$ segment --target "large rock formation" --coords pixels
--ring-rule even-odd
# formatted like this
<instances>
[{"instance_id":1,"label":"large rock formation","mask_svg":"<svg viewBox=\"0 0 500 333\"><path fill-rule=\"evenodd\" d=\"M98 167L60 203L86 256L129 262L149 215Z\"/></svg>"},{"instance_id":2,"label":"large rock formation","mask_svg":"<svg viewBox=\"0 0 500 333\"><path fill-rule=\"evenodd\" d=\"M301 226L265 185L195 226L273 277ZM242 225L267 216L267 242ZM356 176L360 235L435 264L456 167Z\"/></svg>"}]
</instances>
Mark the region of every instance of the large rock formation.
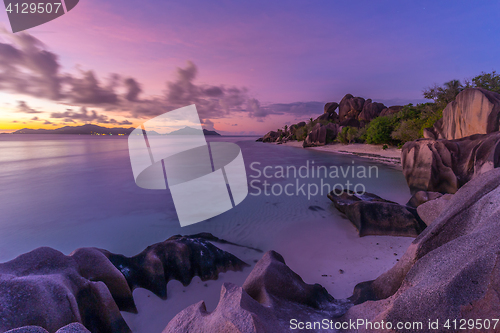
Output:
<instances>
[{"instance_id":1,"label":"large rock formation","mask_svg":"<svg viewBox=\"0 0 500 333\"><path fill-rule=\"evenodd\" d=\"M402 106L395 106L388 108L382 103L372 102L371 99L366 100L360 97L354 97L351 93L344 96L339 104L335 102L326 103L324 107L324 113L312 121L314 125L312 129L309 124L309 131L310 137L304 141L303 147L320 146L326 144L329 140L334 140L340 129L337 127L354 127L358 128L363 127L372 120L380 115L390 114L398 112L402 109ZM298 128L306 126L306 122L302 122L290 126L287 132L280 129L276 131L271 131L255 141L266 142L284 143L290 140L297 140L301 141L304 138L301 134L299 138L295 134ZM325 129L321 126L327 126L327 133L325 136ZM338 113L335 111L339 109ZM333 123L331 125L326 123Z\"/></svg>"},{"instance_id":2,"label":"large rock formation","mask_svg":"<svg viewBox=\"0 0 500 333\"><path fill-rule=\"evenodd\" d=\"M137 312L132 296L133 288L140 287L148 289L162 298L166 298L166 285L169 280L176 279L187 285L194 276L200 276L201 280L216 279L219 273L229 270L240 270L248 265L232 255L216 247L206 240L219 240L210 235L196 235L192 236L174 236L163 242L152 245L136 256L130 258L94 248L81 248L67 256L56 250L44 247L32 251L0 265L0 332L31 325L53 332L73 322L81 323L93 333L106 332L131 332L119 311ZM26 333L33 328L22 328ZM72 332L67 329L60 332Z\"/></svg>"},{"instance_id":3,"label":"large rock formation","mask_svg":"<svg viewBox=\"0 0 500 333\"><path fill-rule=\"evenodd\" d=\"M472 180L459 190L449 201L447 207L432 224L417 237L397 264L391 269L373 281L360 284L357 288L357 300L352 300L357 303L361 303L350 308L340 321L356 320L360 318L373 322L390 322L394 325L398 322L423 322L423 330L411 329L404 332L426 332L428 320L439 321L439 328L431 332L458 332L453 326L453 320L490 320L490 328L476 330L483 332L498 332L498 326L494 329L491 319L499 317L500 299L498 295L500 288L500 220L500 169L495 169ZM372 332L366 326L345 332ZM394 329L377 330L377 332L402 332ZM451 329L443 327L448 319ZM368 299L373 301L362 302Z\"/></svg>"},{"instance_id":4,"label":"large rock formation","mask_svg":"<svg viewBox=\"0 0 500 333\"><path fill-rule=\"evenodd\" d=\"M426 138L439 139L458 139L476 134L488 134L499 130L500 116L500 94L480 88L468 88L459 93L454 101L449 103L443 111L443 118L436 122L432 128L426 129L425 134Z\"/></svg>"},{"instance_id":5,"label":"large rock formation","mask_svg":"<svg viewBox=\"0 0 500 333\"><path fill-rule=\"evenodd\" d=\"M339 104L335 102L329 102L331 103L326 103L324 107L324 114L328 114L334 112L338 108Z\"/></svg>"},{"instance_id":6,"label":"large rock formation","mask_svg":"<svg viewBox=\"0 0 500 333\"><path fill-rule=\"evenodd\" d=\"M166 286L169 281L174 279L180 281L185 287L189 284L194 276L199 276L202 281L217 279L219 273L230 270L239 271L248 265L230 253L221 250L203 238L176 235L161 243L157 243L148 247L144 251L133 257L126 257L122 255L111 253L105 250L101 250L109 260L125 277L132 290L139 287L150 290L159 297L163 299L167 299L167 291Z\"/></svg>"},{"instance_id":7,"label":"large rock formation","mask_svg":"<svg viewBox=\"0 0 500 333\"><path fill-rule=\"evenodd\" d=\"M402 150L402 162L403 172L412 193L422 190L446 193L454 193L467 182L475 177L500 165L500 132L483 135L479 134L455 140L444 140L422 139L406 143Z\"/></svg>"},{"instance_id":8,"label":"large rock formation","mask_svg":"<svg viewBox=\"0 0 500 333\"><path fill-rule=\"evenodd\" d=\"M423 191L419 191L412 195L412 196L406 204L406 206L416 208L425 203L429 201L434 200L442 196L442 194L438 192Z\"/></svg>"},{"instance_id":9,"label":"large rock formation","mask_svg":"<svg viewBox=\"0 0 500 333\"><path fill-rule=\"evenodd\" d=\"M357 119L363 108L365 101L365 99L361 97L355 97L350 94L344 96L339 104L339 118L341 122L349 118L353 118Z\"/></svg>"},{"instance_id":10,"label":"large rock formation","mask_svg":"<svg viewBox=\"0 0 500 333\"><path fill-rule=\"evenodd\" d=\"M314 120L317 121L323 121L336 122L338 119L338 114L334 111L338 108L338 103L333 102L325 104L324 109L324 113Z\"/></svg>"},{"instance_id":11,"label":"large rock formation","mask_svg":"<svg viewBox=\"0 0 500 333\"><path fill-rule=\"evenodd\" d=\"M289 129L290 134L293 136L297 130L301 128L306 126L306 122L299 122L299 123L291 125Z\"/></svg>"},{"instance_id":12,"label":"large rock formation","mask_svg":"<svg viewBox=\"0 0 500 333\"><path fill-rule=\"evenodd\" d=\"M379 116L383 109L387 108L386 107L385 105L381 103L374 102L373 103L371 99L367 99L364 104L361 112L358 116L358 120L366 122L368 122L375 118Z\"/></svg>"},{"instance_id":13,"label":"large rock formation","mask_svg":"<svg viewBox=\"0 0 500 333\"><path fill-rule=\"evenodd\" d=\"M403 106L397 105L396 106L392 106L384 109L381 111L380 116L385 116L393 114L400 112L403 108Z\"/></svg>"},{"instance_id":14,"label":"large rock formation","mask_svg":"<svg viewBox=\"0 0 500 333\"><path fill-rule=\"evenodd\" d=\"M259 139L258 140L258 141L267 142L274 142L280 137L281 133L279 132L274 131L270 131L263 137Z\"/></svg>"},{"instance_id":15,"label":"large rock formation","mask_svg":"<svg viewBox=\"0 0 500 333\"><path fill-rule=\"evenodd\" d=\"M185 309L172 319L162 333L180 333L195 332L199 333L226 332L243 332L247 333L258 332L290 332L290 319L301 321L320 321L326 318L333 320L343 314L352 303L348 301L335 300L320 284L308 285L285 264L283 257L274 251L266 253L256 265L241 288L227 282L223 285L218 306L212 313L207 312L203 300Z\"/></svg>"},{"instance_id":16,"label":"large rock formation","mask_svg":"<svg viewBox=\"0 0 500 333\"><path fill-rule=\"evenodd\" d=\"M483 332L498 332L498 327L492 328L500 310L500 299L497 294L500 289L500 189L500 169L495 169L472 180L451 197L447 206L432 224L417 237L397 264L373 281L362 282L356 286L352 297L345 301L335 300L320 287L307 285L286 266L282 257L273 252L266 253L250 274L242 288L227 283L222 289L219 305L211 314L207 312L203 302L198 303L182 311L167 326L163 333L206 332L289 332L291 318L306 322L320 321L325 318L330 319L335 323L356 323L343 328L341 332L425 332L430 331L440 333L460 331L453 327L455 318L461 325L461 320L479 322L489 320L488 328L475 330ZM368 201L386 203L383 199L369 194L363 197ZM339 200L338 204L342 210L350 206L349 201ZM412 329L396 328L397 323L410 323ZM428 328L429 321L439 321L439 326L433 330ZM302 331L321 332L320 328ZM444 327L448 320L451 329Z\"/></svg>"},{"instance_id":17,"label":"large rock formation","mask_svg":"<svg viewBox=\"0 0 500 333\"><path fill-rule=\"evenodd\" d=\"M439 215L445 210L450 200L453 196L453 194L446 194L436 198L428 201L422 204L417 207L417 213L427 226L434 222Z\"/></svg>"},{"instance_id":18,"label":"large rock formation","mask_svg":"<svg viewBox=\"0 0 500 333\"><path fill-rule=\"evenodd\" d=\"M369 193L359 194L345 189L339 196L333 191L328 194L328 196L338 210L346 215L349 220L354 224L358 231L360 237L371 235L380 235L403 236L416 237L425 229L426 225L419 217L415 208L398 204L381 198L373 194Z\"/></svg>"},{"instance_id":19,"label":"large rock formation","mask_svg":"<svg viewBox=\"0 0 500 333\"><path fill-rule=\"evenodd\" d=\"M316 123L307 136L303 143L303 147L307 147L322 146L328 143L333 141L336 137L340 129L339 125L332 123L328 123L326 126L320 123Z\"/></svg>"}]
</instances>

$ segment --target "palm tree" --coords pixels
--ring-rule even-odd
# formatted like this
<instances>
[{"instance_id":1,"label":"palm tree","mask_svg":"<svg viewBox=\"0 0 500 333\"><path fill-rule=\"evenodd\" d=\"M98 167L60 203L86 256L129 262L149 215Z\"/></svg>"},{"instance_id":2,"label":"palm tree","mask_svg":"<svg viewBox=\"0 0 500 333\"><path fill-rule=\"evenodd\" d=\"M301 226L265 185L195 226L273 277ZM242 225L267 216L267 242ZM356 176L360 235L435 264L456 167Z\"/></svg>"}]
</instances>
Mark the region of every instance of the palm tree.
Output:
<instances>
[{"instance_id":1,"label":"palm tree","mask_svg":"<svg viewBox=\"0 0 500 333\"><path fill-rule=\"evenodd\" d=\"M463 90L463 86L459 80L451 80L451 81L444 83L443 93L443 97L444 101L446 104L454 100L459 93Z\"/></svg>"}]
</instances>

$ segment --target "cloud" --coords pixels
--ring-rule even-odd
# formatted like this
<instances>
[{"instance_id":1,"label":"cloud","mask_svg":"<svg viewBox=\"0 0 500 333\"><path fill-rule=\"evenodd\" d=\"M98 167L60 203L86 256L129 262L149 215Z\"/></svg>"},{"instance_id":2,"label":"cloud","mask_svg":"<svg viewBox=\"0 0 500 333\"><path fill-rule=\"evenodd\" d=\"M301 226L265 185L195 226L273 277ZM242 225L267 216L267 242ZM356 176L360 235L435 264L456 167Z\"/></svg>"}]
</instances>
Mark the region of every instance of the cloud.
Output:
<instances>
[{"instance_id":1,"label":"cloud","mask_svg":"<svg viewBox=\"0 0 500 333\"><path fill-rule=\"evenodd\" d=\"M42 113L42 112L29 107L25 101L18 101L18 106L17 104L16 111L18 112L31 114Z\"/></svg>"},{"instance_id":2,"label":"cloud","mask_svg":"<svg viewBox=\"0 0 500 333\"><path fill-rule=\"evenodd\" d=\"M267 109L263 108L261 108L260 103L257 99L250 99L247 103L247 111L249 111L250 116L253 117L259 118L258 121L262 121L262 117L263 118L270 114L269 113Z\"/></svg>"},{"instance_id":3,"label":"cloud","mask_svg":"<svg viewBox=\"0 0 500 333\"><path fill-rule=\"evenodd\" d=\"M125 95L126 100L131 101L133 102L138 100L138 96L142 91L140 84L133 78L128 78L124 80L124 84L127 89L127 93Z\"/></svg>"},{"instance_id":4,"label":"cloud","mask_svg":"<svg viewBox=\"0 0 500 333\"><path fill-rule=\"evenodd\" d=\"M103 87L92 71L81 71L81 78L72 77L68 77L67 80L70 89L66 96L67 99L74 103L98 106L103 104L116 105L119 99L117 94L115 92L116 81L115 83L116 76L111 78L107 87Z\"/></svg>"},{"instance_id":5,"label":"cloud","mask_svg":"<svg viewBox=\"0 0 500 333\"><path fill-rule=\"evenodd\" d=\"M8 35L12 38L13 45L4 43L0 43L0 89L12 91L32 96L53 99L58 99L60 96L61 83L63 79L59 72L60 67L57 55L44 49L44 45L36 38L26 33Z\"/></svg>"},{"instance_id":6,"label":"cloud","mask_svg":"<svg viewBox=\"0 0 500 333\"><path fill-rule=\"evenodd\" d=\"M150 118L187 105L196 104L201 119L218 119L228 117L235 113L246 114L260 121L272 114L293 114L297 115L317 113L321 113L324 102L301 102L285 104L273 104L263 105L256 99L251 97L247 88L221 84L213 85L197 83L198 67L189 60L184 68L177 68L173 80L166 81L166 91L160 96L145 96L141 85L135 78L112 74L102 81L93 70L82 70L76 74L63 73L58 56L52 52L40 41L28 33L6 34L7 41L0 40L0 90L12 92L82 107L79 112L72 111L51 113L51 118L60 118L67 122L78 121L104 123L111 123L106 115L100 115L93 111L87 111L86 107L98 107L108 111L120 112L131 118ZM32 113L40 113L35 110L20 102L18 106L19 112ZM130 125L128 120L122 125Z\"/></svg>"},{"instance_id":7,"label":"cloud","mask_svg":"<svg viewBox=\"0 0 500 333\"><path fill-rule=\"evenodd\" d=\"M111 119L107 122L111 124L128 125L132 125L133 123L127 120L124 120L120 122L114 119Z\"/></svg>"},{"instance_id":8,"label":"cloud","mask_svg":"<svg viewBox=\"0 0 500 333\"><path fill-rule=\"evenodd\" d=\"M50 118L54 118L59 119L63 117L65 122L72 122L79 121L89 123L93 122L98 123L109 123L107 115L101 115L97 114L97 112L93 110L89 112L86 107L81 107L79 112L73 111L70 109L64 112L55 112L51 113Z\"/></svg>"},{"instance_id":9,"label":"cloud","mask_svg":"<svg viewBox=\"0 0 500 333\"><path fill-rule=\"evenodd\" d=\"M201 121L202 125L205 125L202 127L208 130L214 130L214 122L209 119L202 119Z\"/></svg>"},{"instance_id":10,"label":"cloud","mask_svg":"<svg viewBox=\"0 0 500 333\"><path fill-rule=\"evenodd\" d=\"M36 121L40 119L39 118L35 116L36 117L31 118L32 121Z\"/></svg>"},{"instance_id":11,"label":"cloud","mask_svg":"<svg viewBox=\"0 0 500 333\"><path fill-rule=\"evenodd\" d=\"M268 109L269 114L289 114L302 115L315 114L322 113L325 103L323 102L296 102L292 103L278 103L267 105L266 109Z\"/></svg>"},{"instance_id":12,"label":"cloud","mask_svg":"<svg viewBox=\"0 0 500 333\"><path fill-rule=\"evenodd\" d=\"M45 119L44 124L53 124L53 123L47 120L46 121Z\"/></svg>"}]
</instances>

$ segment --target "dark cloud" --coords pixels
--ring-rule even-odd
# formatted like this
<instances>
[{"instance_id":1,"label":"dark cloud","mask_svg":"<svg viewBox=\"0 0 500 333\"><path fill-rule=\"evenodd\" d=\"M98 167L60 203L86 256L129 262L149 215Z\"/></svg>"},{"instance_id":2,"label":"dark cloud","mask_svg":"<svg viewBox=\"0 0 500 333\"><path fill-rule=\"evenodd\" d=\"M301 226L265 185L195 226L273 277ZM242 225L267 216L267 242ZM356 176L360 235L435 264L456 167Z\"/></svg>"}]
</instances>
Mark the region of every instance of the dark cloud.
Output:
<instances>
[{"instance_id":1,"label":"dark cloud","mask_svg":"<svg viewBox=\"0 0 500 333\"><path fill-rule=\"evenodd\" d=\"M84 104L97 106L105 104L116 105L118 102L118 96L115 92L114 89L116 85L115 77L111 77L108 87L103 87L92 71L81 71L81 78L69 77L68 76L67 81L70 87L67 97L71 102L78 104Z\"/></svg>"},{"instance_id":2,"label":"dark cloud","mask_svg":"<svg viewBox=\"0 0 500 333\"><path fill-rule=\"evenodd\" d=\"M222 85L217 86L211 85L198 85L194 82L198 73L198 68L193 62L188 61L185 68L177 68L175 81L167 82L167 91L163 100L164 108L160 109L159 114L163 113L165 108L172 110L176 108L192 104L196 104L199 113L202 118L220 118L226 116L233 111L241 111L243 105L248 99L247 91L245 88L229 87Z\"/></svg>"},{"instance_id":3,"label":"dark cloud","mask_svg":"<svg viewBox=\"0 0 500 333\"><path fill-rule=\"evenodd\" d=\"M57 55L44 49L44 45L38 40L32 36L26 33L8 35L12 38L12 44L0 43L0 89L30 95L37 97L52 99L59 99L60 93L62 78L59 72L60 67Z\"/></svg>"},{"instance_id":4,"label":"dark cloud","mask_svg":"<svg viewBox=\"0 0 500 333\"><path fill-rule=\"evenodd\" d=\"M127 92L125 95L126 100L134 102L138 100L138 96L142 91L140 84L133 78L128 78L124 80L124 84L127 90Z\"/></svg>"},{"instance_id":5,"label":"dark cloud","mask_svg":"<svg viewBox=\"0 0 500 333\"><path fill-rule=\"evenodd\" d=\"M51 113L50 118L54 118L58 119L63 118L65 122L70 122L79 121L89 123L93 122L98 123L109 123L108 117L104 115L100 115L95 111L88 111L85 107L81 107L80 111L78 112L69 109L65 112L57 112Z\"/></svg>"},{"instance_id":6,"label":"dark cloud","mask_svg":"<svg viewBox=\"0 0 500 333\"><path fill-rule=\"evenodd\" d=\"M34 109L29 107L25 101L18 101L18 106L17 104L16 111L18 112L31 114L42 113L42 111L38 111Z\"/></svg>"},{"instance_id":7,"label":"dark cloud","mask_svg":"<svg viewBox=\"0 0 500 333\"><path fill-rule=\"evenodd\" d=\"M43 122L45 123L43 124L53 124L53 123L47 120Z\"/></svg>"},{"instance_id":8,"label":"dark cloud","mask_svg":"<svg viewBox=\"0 0 500 333\"><path fill-rule=\"evenodd\" d=\"M39 118L35 116L36 117L31 118L32 121L36 121L40 119Z\"/></svg>"},{"instance_id":9,"label":"dark cloud","mask_svg":"<svg viewBox=\"0 0 500 333\"><path fill-rule=\"evenodd\" d=\"M266 109L267 108L271 114L293 114L300 115L315 114L322 113L325 103L323 102L295 102L293 103L279 103L267 105Z\"/></svg>"},{"instance_id":10,"label":"dark cloud","mask_svg":"<svg viewBox=\"0 0 500 333\"><path fill-rule=\"evenodd\" d=\"M247 110L249 113L251 117L261 118L258 120L260 120L270 114L268 109L266 108L262 108L259 101L256 99L249 99L247 103Z\"/></svg>"},{"instance_id":11,"label":"dark cloud","mask_svg":"<svg viewBox=\"0 0 500 333\"><path fill-rule=\"evenodd\" d=\"M132 122L131 122L127 120L122 121L120 122L114 119L111 119L107 122L111 124L128 125L132 125Z\"/></svg>"}]
</instances>

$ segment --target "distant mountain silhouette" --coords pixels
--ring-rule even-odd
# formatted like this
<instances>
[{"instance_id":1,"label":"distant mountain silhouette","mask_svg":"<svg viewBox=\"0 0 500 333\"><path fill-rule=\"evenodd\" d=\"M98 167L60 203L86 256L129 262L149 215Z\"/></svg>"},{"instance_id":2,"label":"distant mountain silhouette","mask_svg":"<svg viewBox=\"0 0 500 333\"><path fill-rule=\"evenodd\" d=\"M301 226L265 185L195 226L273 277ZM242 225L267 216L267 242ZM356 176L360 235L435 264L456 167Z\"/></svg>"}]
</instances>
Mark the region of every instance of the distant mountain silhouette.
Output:
<instances>
[{"instance_id":1,"label":"distant mountain silhouette","mask_svg":"<svg viewBox=\"0 0 500 333\"><path fill-rule=\"evenodd\" d=\"M129 135L135 128L109 128L91 124L87 124L80 126L67 126L55 129L30 129L26 128L13 132L13 134L66 134L95 135ZM170 135L194 135L201 134L201 131L190 127L186 127L167 134ZM214 131L203 129L203 135L211 135L220 136L220 134ZM147 135L161 135L155 131L148 131Z\"/></svg>"},{"instance_id":2,"label":"distant mountain silhouette","mask_svg":"<svg viewBox=\"0 0 500 333\"><path fill-rule=\"evenodd\" d=\"M169 133L166 135L198 135L202 134L202 131L201 131L197 129L186 126L186 127ZM205 135L213 135L220 136L220 134L215 131L211 131L209 130L203 129L203 133Z\"/></svg>"},{"instance_id":3,"label":"distant mountain silhouette","mask_svg":"<svg viewBox=\"0 0 500 333\"><path fill-rule=\"evenodd\" d=\"M67 126L51 130L52 129L29 129L25 128L14 132L13 134L79 134L88 135L92 134L107 135L120 135L118 134L126 135L130 134L135 128L110 128L102 127L97 125L89 124L79 126Z\"/></svg>"}]
</instances>

